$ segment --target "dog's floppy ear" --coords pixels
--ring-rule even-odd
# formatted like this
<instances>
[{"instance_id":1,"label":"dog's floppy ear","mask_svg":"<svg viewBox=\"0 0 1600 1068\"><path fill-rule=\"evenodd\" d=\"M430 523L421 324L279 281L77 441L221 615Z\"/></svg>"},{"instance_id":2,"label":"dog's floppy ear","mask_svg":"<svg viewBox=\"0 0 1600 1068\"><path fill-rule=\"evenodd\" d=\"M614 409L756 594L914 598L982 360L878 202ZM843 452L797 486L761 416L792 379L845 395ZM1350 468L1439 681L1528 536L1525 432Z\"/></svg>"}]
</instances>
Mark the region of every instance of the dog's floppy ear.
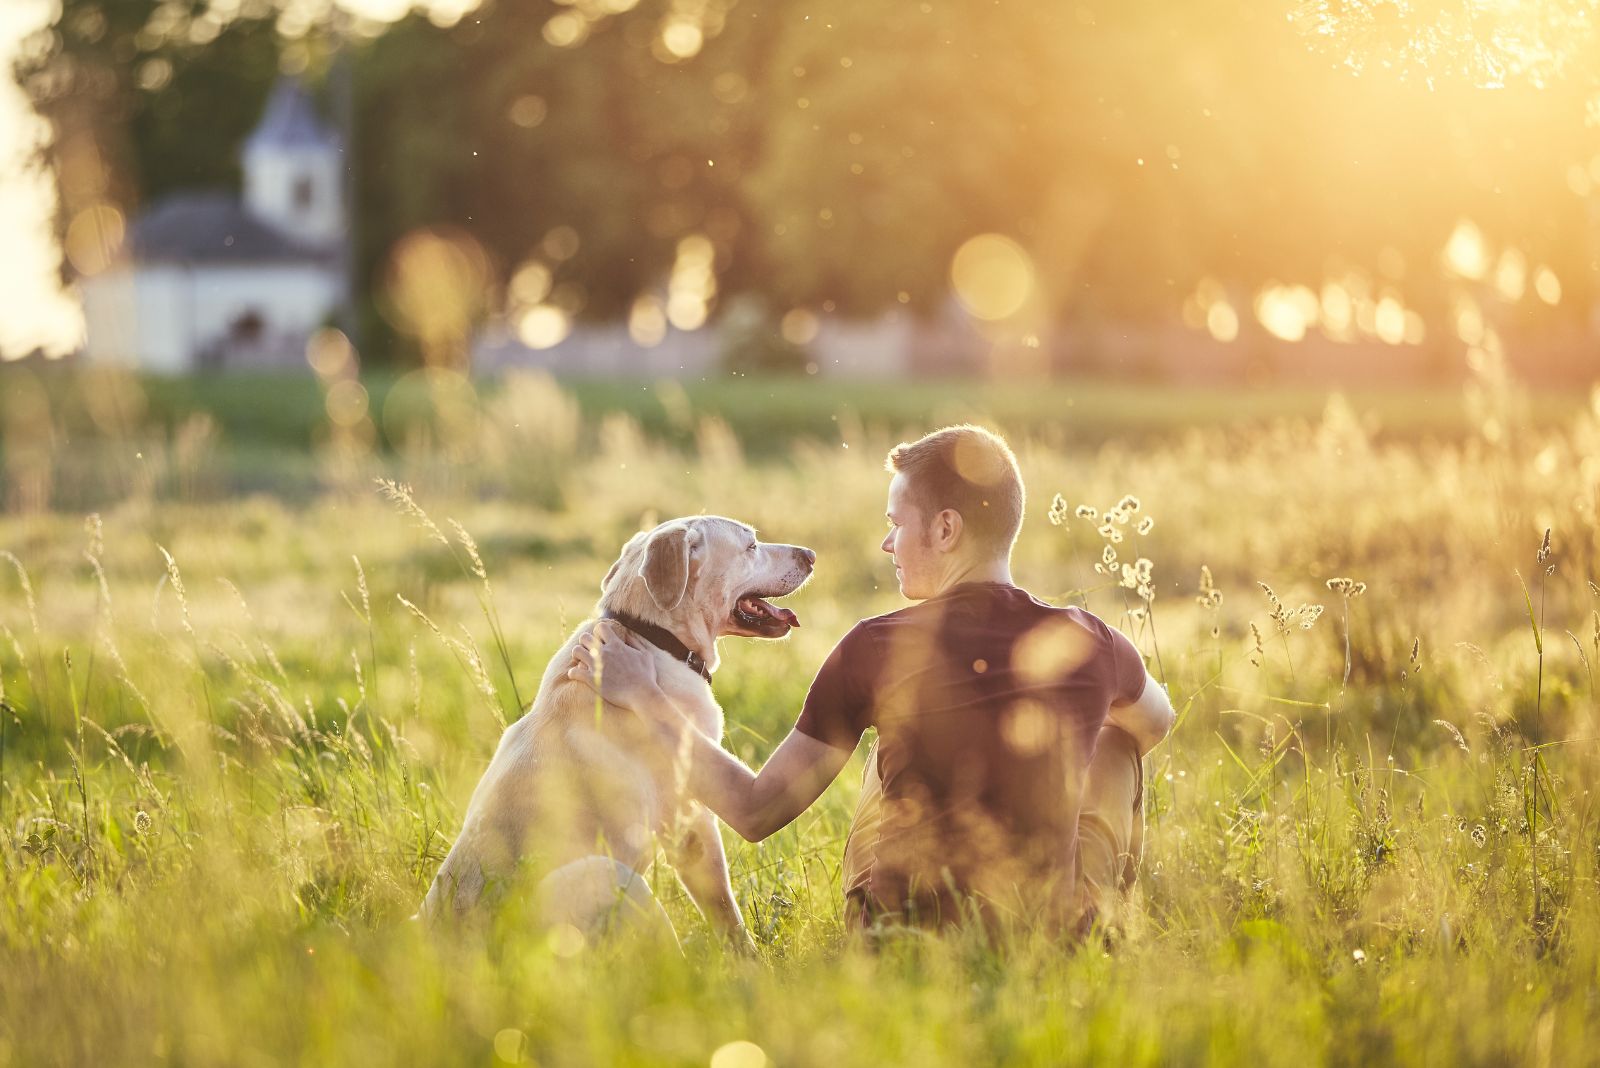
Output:
<instances>
[{"instance_id":1,"label":"dog's floppy ear","mask_svg":"<svg viewBox=\"0 0 1600 1068\"><path fill-rule=\"evenodd\" d=\"M680 603L687 590L691 544L697 537L688 525L680 525L661 530L651 537L645 548L645 557L641 572L648 592L661 610L670 611Z\"/></svg>"}]
</instances>

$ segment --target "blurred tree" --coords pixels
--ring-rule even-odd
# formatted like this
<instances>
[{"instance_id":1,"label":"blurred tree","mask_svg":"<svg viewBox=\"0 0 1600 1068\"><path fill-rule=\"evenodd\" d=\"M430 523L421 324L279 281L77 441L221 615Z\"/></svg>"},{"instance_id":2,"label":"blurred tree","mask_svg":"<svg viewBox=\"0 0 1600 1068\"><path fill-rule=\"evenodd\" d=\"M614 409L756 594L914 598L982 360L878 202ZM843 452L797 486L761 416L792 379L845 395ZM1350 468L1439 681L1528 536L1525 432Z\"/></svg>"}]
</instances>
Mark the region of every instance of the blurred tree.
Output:
<instances>
[{"instance_id":1,"label":"blurred tree","mask_svg":"<svg viewBox=\"0 0 1600 1068\"><path fill-rule=\"evenodd\" d=\"M203 0L61 0L57 20L25 45L13 74L54 132L43 163L53 171L59 192L58 231L63 235L73 215L96 204L109 203L125 213L174 189L238 184L238 146L258 119L264 98L278 69L280 43L268 4L255 0L223 19Z\"/></svg>"},{"instance_id":2,"label":"blurred tree","mask_svg":"<svg viewBox=\"0 0 1600 1068\"><path fill-rule=\"evenodd\" d=\"M1447 0L1410 4L1286 0L1261 7L1214 0L1035 3L861 0L758 4L744 0L489 0L445 29L413 13L370 39L353 38L357 269L371 324L383 324L383 277L396 242L419 227L449 225L481 245L499 281L531 262L549 273L542 298L577 316L623 316L641 292L663 289L682 238L703 234L712 241L719 299L751 292L775 313L805 305L865 315L902 303L930 315L946 303L952 253L974 234L999 231L1025 247L1036 269L1039 304L1051 318L1170 319L1202 278L1217 278L1243 296L1270 279L1316 287L1352 269L1442 321L1455 281L1440 271L1439 250L1464 217L1482 227L1491 257L1515 248L1531 271L1546 263L1562 281L1558 307L1523 301L1517 315L1581 319L1598 289L1591 191L1600 188L1600 159L1588 124L1596 66L1591 0L1486 8L1464 23ZM172 188L234 182L238 150L280 65L291 63L317 77L344 32L336 22L308 23L300 6L253 0L224 9L203 0L62 0L60 16L16 73L58 134L51 153L65 216L101 199L131 206Z\"/></svg>"}]
</instances>

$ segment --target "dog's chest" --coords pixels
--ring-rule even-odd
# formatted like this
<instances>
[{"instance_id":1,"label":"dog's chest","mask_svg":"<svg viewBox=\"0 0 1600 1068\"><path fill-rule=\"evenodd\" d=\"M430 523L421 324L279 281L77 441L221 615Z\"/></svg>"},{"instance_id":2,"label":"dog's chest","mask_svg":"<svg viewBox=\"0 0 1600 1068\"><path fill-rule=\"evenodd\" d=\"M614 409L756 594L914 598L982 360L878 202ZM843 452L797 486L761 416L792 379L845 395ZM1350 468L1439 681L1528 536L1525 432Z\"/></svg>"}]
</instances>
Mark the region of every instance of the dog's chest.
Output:
<instances>
[{"instance_id":1,"label":"dog's chest","mask_svg":"<svg viewBox=\"0 0 1600 1068\"><path fill-rule=\"evenodd\" d=\"M715 740L721 741L723 718L720 708L710 696L708 683L694 670L666 653L659 653L658 657L657 676L658 684L680 712L702 733Z\"/></svg>"}]
</instances>

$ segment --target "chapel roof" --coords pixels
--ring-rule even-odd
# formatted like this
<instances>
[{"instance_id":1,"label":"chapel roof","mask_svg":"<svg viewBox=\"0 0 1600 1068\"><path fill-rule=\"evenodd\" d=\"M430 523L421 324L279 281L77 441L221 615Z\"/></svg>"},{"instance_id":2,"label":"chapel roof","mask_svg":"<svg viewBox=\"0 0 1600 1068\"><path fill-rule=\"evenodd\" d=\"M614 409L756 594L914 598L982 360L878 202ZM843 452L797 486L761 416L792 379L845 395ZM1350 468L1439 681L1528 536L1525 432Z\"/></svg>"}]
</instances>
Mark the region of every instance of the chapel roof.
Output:
<instances>
[{"instance_id":1,"label":"chapel roof","mask_svg":"<svg viewBox=\"0 0 1600 1068\"><path fill-rule=\"evenodd\" d=\"M234 197L225 193L196 191L171 194L132 221L127 249L132 259L140 262L229 263L290 263L330 262L330 252L306 247L246 211Z\"/></svg>"},{"instance_id":2,"label":"chapel roof","mask_svg":"<svg viewBox=\"0 0 1600 1068\"><path fill-rule=\"evenodd\" d=\"M334 146L340 141L333 130L322 121L311 98L297 79L284 75L274 85L259 123L243 145L247 152L262 148L310 148Z\"/></svg>"}]
</instances>

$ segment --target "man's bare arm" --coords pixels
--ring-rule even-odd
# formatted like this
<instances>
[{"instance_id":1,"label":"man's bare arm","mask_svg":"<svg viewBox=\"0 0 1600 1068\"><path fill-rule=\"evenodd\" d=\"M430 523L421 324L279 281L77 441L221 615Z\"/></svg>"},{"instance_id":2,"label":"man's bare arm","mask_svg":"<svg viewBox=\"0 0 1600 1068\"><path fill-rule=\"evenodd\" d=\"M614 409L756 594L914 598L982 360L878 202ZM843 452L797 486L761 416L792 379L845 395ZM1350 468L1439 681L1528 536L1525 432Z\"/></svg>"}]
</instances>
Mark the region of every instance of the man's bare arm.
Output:
<instances>
[{"instance_id":1,"label":"man's bare arm","mask_svg":"<svg viewBox=\"0 0 1600 1068\"><path fill-rule=\"evenodd\" d=\"M657 684L650 655L604 622L580 641L567 676L596 688L607 702L628 709L659 732L664 746L676 751L688 772L688 791L749 841L760 841L788 824L816 800L847 763L851 751L835 747L792 729L758 774L721 747L720 739L708 737L692 725L696 717L685 714ZM683 700L705 702L709 709L716 709L715 697L708 691ZM599 660L603 667L597 680L594 668Z\"/></svg>"},{"instance_id":2,"label":"man's bare arm","mask_svg":"<svg viewBox=\"0 0 1600 1068\"><path fill-rule=\"evenodd\" d=\"M1165 689L1155 678L1148 674L1141 697L1130 703L1112 705L1106 723L1122 728L1135 739L1141 756L1149 752L1171 731L1176 719L1176 714Z\"/></svg>"},{"instance_id":3,"label":"man's bare arm","mask_svg":"<svg viewBox=\"0 0 1600 1068\"><path fill-rule=\"evenodd\" d=\"M664 693L659 693L647 700L664 703L679 723L659 726L664 744L677 747L679 757L688 763L688 792L714 812L747 841L759 842L787 825L813 804L843 768L851 753L792 729L758 773L688 722ZM634 710L656 724L670 714L662 708Z\"/></svg>"}]
</instances>

